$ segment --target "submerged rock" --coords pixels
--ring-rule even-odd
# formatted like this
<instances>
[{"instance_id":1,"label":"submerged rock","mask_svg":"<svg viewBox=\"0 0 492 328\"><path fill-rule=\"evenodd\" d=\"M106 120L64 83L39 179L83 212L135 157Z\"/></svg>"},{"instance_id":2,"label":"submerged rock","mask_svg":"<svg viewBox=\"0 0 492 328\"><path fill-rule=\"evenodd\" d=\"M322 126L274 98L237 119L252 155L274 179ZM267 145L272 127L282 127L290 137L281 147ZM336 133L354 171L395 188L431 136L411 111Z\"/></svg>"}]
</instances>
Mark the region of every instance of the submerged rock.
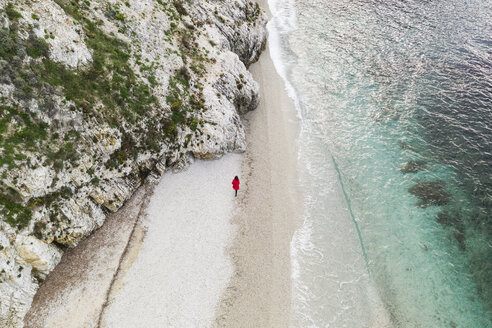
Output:
<instances>
[{"instance_id":1,"label":"submerged rock","mask_svg":"<svg viewBox=\"0 0 492 328\"><path fill-rule=\"evenodd\" d=\"M419 198L421 200L416 204L421 207L426 207L434 205L442 206L448 203L450 199L450 195L445 189L445 183L442 181L431 181L429 182L420 182L416 183L413 187L409 188L409 192Z\"/></svg>"},{"instance_id":2,"label":"submerged rock","mask_svg":"<svg viewBox=\"0 0 492 328\"><path fill-rule=\"evenodd\" d=\"M458 230L454 232L454 237L456 240L458 244L458 246L462 251L466 250L465 237L465 235L463 231Z\"/></svg>"},{"instance_id":3,"label":"submerged rock","mask_svg":"<svg viewBox=\"0 0 492 328\"><path fill-rule=\"evenodd\" d=\"M406 162L400 169L401 172L404 173L415 173L424 170L426 167L426 162L422 161L408 161L410 162Z\"/></svg>"},{"instance_id":4,"label":"submerged rock","mask_svg":"<svg viewBox=\"0 0 492 328\"><path fill-rule=\"evenodd\" d=\"M465 232L464 225L459 214L455 213L454 215L449 213L448 211L444 211L437 214L436 221L442 225L444 229L445 228L451 229L452 232L454 229L453 236L458 245L461 250L466 250L465 237Z\"/></svg>"},{"instance_id":5,"label":"submerged rock","mask_svg":"<svg viewBox=\"0 0 492 328\"><path fill-rule=\"evenodd\" d=\"M447 212L440 212L437 216L436 220L439 223L444 227L449 226L453 224L455 220L456 219Z\"/></svg>"}]
</instances>

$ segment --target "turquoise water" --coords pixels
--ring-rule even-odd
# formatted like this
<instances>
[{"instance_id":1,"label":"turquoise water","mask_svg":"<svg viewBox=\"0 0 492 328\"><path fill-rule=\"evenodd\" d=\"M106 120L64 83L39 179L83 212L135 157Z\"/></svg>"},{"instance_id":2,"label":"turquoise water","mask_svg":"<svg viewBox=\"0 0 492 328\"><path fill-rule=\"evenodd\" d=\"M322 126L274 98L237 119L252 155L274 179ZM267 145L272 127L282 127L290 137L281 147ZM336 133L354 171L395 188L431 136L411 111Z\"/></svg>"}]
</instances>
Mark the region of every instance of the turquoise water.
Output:
<instances>
[{"instance_id":1,"label":"turquoise water","mask_svg":"<svg viewBox=\"0 0 492 328\"><path fill-rule=\"evenodd\" d=\"M461 1L422 1L318 0L276 1L269 2L274 18L269 25L272 51L278 69L285 79L290 94L296 101L302 129L298 141L301 183L305 191L305 210L302 227L297 231L292 245L294 273L293 327L492 327L492 2L483 0Z\"/></svg>"}]
</instances>

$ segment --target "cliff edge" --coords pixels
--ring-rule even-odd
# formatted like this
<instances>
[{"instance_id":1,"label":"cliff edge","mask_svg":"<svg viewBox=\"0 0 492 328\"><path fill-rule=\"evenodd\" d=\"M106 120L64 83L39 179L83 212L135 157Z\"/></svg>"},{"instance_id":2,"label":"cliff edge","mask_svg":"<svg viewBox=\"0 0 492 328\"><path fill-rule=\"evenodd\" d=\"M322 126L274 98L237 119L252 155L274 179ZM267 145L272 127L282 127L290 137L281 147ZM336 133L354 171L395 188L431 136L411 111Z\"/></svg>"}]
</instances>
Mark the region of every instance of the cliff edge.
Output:
<instances>
[{"instance_id":1,"label":"cliff edge","mask_svg":"<svg viewBox=\"0 0 492 328\"><path fill-rule=\"evenodd\" d=\"M258 87L246 67L259 57L266 40L266 16L257 4L247 0L226 1L218 0L107 0L23 0L12 2L0 0L0 323L2 327L20 327L39 284L57 265L65 248L72 247L104 223L107 214L118 210L150 172L184 168L196 158L216 158L227 152L244 151L246 143L240 115L255 108L259 102Z\"/></svg>"}]
</instances>

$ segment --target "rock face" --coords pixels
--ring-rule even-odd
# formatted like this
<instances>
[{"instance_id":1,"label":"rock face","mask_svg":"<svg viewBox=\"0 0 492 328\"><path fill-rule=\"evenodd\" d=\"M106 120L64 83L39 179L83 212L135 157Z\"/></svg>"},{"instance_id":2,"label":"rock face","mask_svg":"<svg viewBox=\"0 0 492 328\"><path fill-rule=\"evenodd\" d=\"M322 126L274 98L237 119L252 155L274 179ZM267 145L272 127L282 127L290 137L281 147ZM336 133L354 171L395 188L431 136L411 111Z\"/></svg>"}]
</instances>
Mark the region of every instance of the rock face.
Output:
<instances>
[{"instance_id":1,"label":"rock face","mask_svg":"<svg viewBox=\"0 0 492 328\"><path fill-rule=\"evenodd\" d=\"M149 172L183 168L195 158L216 158L227 152L244 151L246 143L240 116L258 105L258 86L246 69L260 54L266 41L265 16L256 3L245 0L230 1L208 0L151 0L107 1L29 0L12 1L0 0L0 327L19 327L39 284L60 260L63 248L73 246L103 224L107 213L117 211L142 182Z\"/></svg>"}]
</instances>

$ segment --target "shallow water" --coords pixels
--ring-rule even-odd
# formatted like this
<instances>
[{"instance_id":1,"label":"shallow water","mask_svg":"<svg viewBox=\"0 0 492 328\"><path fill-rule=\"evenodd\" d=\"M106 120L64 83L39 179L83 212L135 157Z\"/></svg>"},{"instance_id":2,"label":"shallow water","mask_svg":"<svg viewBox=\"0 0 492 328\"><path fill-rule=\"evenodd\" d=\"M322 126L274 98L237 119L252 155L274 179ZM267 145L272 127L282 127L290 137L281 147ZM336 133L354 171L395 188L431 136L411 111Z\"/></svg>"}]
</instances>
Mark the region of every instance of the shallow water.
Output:
<instances>
[{"instance_id":1,"label":"shallow water","mask_svg":"<svg viewBox=\"0 0 492 328\"><path fill-rule=\"evenodd\" d=\"M276 65L297 105L302 128L299 139L301 178L305 193L304 225L297 232L292 245L294 273L293 327L381 327L384 316L396 327L492 327L492 3L483 0L461 1L335 1L307 0L287 1L269 0L274 19L269 24L271 49Z\"/></svg>"}]
</instances>

